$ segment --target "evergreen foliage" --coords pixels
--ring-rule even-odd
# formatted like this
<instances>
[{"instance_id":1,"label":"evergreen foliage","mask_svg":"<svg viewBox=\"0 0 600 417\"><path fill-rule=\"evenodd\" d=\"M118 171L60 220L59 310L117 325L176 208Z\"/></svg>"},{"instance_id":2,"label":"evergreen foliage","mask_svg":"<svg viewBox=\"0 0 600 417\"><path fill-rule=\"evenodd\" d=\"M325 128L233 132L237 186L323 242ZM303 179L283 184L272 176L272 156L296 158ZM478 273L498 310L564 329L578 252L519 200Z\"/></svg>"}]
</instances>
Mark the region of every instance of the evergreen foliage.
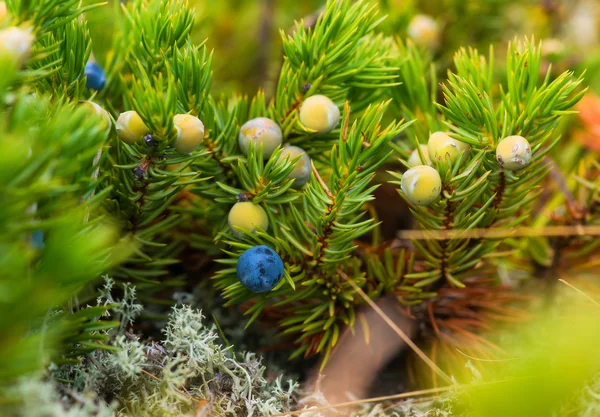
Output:
<instances>
[{"instance_id":1,"label":"evergreen foliage","mask_svg":"<svg viewBox=\"0 0 600 417\"><path fill-rule=\"evenodd\" d=\"M404 36L413 4L385 25L377 4L347 0L328 0L315 22L298 21L293 30L281 30L282 59L272 91L259 89L252 97L227 93L213 82L215 60L205 41L194 43L196 15L185 0L135 0L114 3L110 52L101 57L107 76L106 87L96 92L86 88L85 65L94 57L87 17L104 6L72 0L8 0L6 17L0 16L0 381L0 412L19 415L267 415L294 409L298 383L270 377L258 356L232 348L218 324L208 328L200 311L175 301L177 291L189 291L195 286L247 316L244 329L266 321L277 329L280 338L293 343L289 358L319 356L325 366L343 332L354 327L365 298L394 297L406 314L418 322L421 336L457 348L471 337L473 351L487 358L491 344L478 335L481 329L524 318L512 305L526 298L499 283L507 265L529 277L555 266L569 268L597 250L599 241L588 237L550 238L471 237L472 229L511 230L517 226L598 225L600 169L595 156L585 156L561 186L549 184L546 177L557 168L551 157L568 146L561 134L586 91L582 76L568 70L558 74L546 67L542 45L531 38L514 38L500 61L491 46L487 57L474 48L459 48L450 64L445 54ZM443 184L439 200L418 207L399 189L425 239L384 241L375 201L376 190L386 181L399 186L413 149L425 162L424 147L432 133L443 131L467 147L454 159L428 155ZM272 291L256 294L242 284L235 269L242 252L266 244L283 259L284 275ZM267 159L265 146L251 142L242 150L238 141L241 125L258 117L268 117L281 128L282 142ZM342 117L332 130L317 132L303 124L299 111L308 98L319 95L329 98ZM531 145L532 162L519 172L506 169L497 162L496 147L503 138L518 134ZM185 114L197 117L205 128L200 145L188 155L177 151L174 116ZM267 214L268 226L246 231L228 223L228 212L239 201L257 205ZM120 114L135 110L149 133L127 142L118 137L115 126ZM284 157L287 144L301 148L310 158L310 180L298 182L291 174L302 156ZM476 10L452 1L453 12L464 12L464 24L480 13L493 14L494 0ZM6 47L1 38L4 28L19 28L22 38L17 52ZM197 276L190 276L189 254L200 254L208 259ZM376 407L363 410L373 416L420 411L417 407L386 410ZM38 396L41 407L33 412L26 396ZM402 37L387 36L388 28L402 28ZM485 40L488 29L477 25L476 31ZM448 35L445 46L459 42ZM561 209L563 217L546 214ZM473 365L467 379L478 372Z\"/></svg>"}]
</instances>

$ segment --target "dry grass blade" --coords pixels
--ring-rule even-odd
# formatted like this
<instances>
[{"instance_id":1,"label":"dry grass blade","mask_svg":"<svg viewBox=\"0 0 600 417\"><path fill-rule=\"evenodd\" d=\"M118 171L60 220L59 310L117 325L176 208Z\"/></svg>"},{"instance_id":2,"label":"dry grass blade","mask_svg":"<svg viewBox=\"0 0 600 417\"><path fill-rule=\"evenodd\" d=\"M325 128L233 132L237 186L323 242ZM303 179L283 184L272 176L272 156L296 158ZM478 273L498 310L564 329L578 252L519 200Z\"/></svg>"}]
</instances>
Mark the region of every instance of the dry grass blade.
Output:
<instances>
[{"instance_id":1,"label":"dry grass blade","mask_svg":"<svg viewBox=\"0 0 600 417\"><path fill-rule=\"evenodd\" d=\"M583 296L597 306L600 307L600 303L599 303L588 295L579 289L574 286L563 279L561 279L557 280L571 288Z\"/></svg>"},{"instance_id":2,"label":"dry grass blade","mask_svg":"<svg viewBox=\"0 0 600 417\"><path fill-rule=\"evenodd\" d=\"M460 349L456 348L454 349L460 354L470 359L483 362L503 362L510 361L518 359L518 358L495 359L479 358L471 356L463 352Z\"/></svg>"},{"instance_id":3,"label":"dry grass blade","mask_svg":"<svg viewBox=\"0 0 600 417\"><path fill-rule=\"evenodd\" d=\"M409 392L386 396L376 397L359 400L345 402L307 409L291 411L277 414L272 414L269 416L264 415L259 417L278 417L298 415L302 413L322 411L345 407L369 403L386 401L391 400L395 400L419 396L436 394L449 391L456 388L455 386L450 386L444 387Z\"/></svg>"},{"instance_id":4,"label":"dry grass blade","mask_svg":"<svg viewBox=\"0 0 600 417\"><path fill-rule=\"evenodd\" d=\"M511 237L532 237L573 236L600 236L600 226L588 226L576 225L574 226L550 226L541 228L537 227L495 228L484 228L464 230L454 230L450 229L442 230L409 230L399 231L397 235L398 239L427 240L470 239L499 239Z\"/></svg>"},{"instance_id":5,"label":"dry grass blade","mask_svg":"<svg viewBox=\"0 0 600 417\"><path fill-rule=\"evenodd\" d=\"M359 294L377 313L398 335L434 372L449 384L453 384L452 379L441 370L397 325L382 311L380 307L367 296L362 289L361 289L342 271L338 269L338 274L352 286Z\"/></svg>"}]
</instances>

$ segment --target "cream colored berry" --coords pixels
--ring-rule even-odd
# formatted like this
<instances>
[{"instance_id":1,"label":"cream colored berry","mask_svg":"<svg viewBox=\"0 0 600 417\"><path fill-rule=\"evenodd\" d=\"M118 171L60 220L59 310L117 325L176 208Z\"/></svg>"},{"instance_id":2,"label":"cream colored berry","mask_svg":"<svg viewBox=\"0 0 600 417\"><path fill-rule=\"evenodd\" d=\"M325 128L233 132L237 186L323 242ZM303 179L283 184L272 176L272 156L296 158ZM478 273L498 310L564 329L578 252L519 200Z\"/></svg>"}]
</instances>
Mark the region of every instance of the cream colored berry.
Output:
<instances>
[{"instance_id":1,"label":"cream colored berry","mask_svg":"<svg viewBox=\"0 0 600 417\"><path fill-rule=\"evenodd\" d=\"M149 133L149 130L137 112L133 111L127 111L120 114L116 123L116 130L118 137L128 144L132 145L145 135Z\"/></svg>"},{"instance_id":2,"label":"cream colored berry","mask_svg":"<svg viewBox=\"0 0 600 417\"><path fill-rule=\"evenodd\" d=\"M238 139L239 146L241 151L244 155L248 154L249 145L250 141L254 143L257 150L262 143L263 149L263 158L268 159L277 147L281 145L283 138L282 132L278 124L268 118L260 117L251 120L247 122L241 127Z\"/></svg>"},{"instance_id":3,"label":"cream colored berry","mask_svg":"<svg viewBox=\"0 0 600 417\"><path fill-rule=\"evenodd\" d=\"M0 56L7 55L14 59L17 63L20 66L24 64L31 54L32 46L35 39L30 29L13 26L0 31Z\"/></svg>"},{"instance_id":4,"label":"cream colored berry","mask_svg":"<svg viewBox=\"0 0 600 417\"><path fill-rule=\"evenodd\" d=\"M440 40L440 30L439 25L432 17L425 15L416 15L409 23L407 32L409 37L419 46L433 50L438 48Z\"/></svg>"},{"instance_id":5,"label":"cream colored berry","mask_svg":"<svg viewBox=\"0 0 600 417\"><path fill-rule=\"evenodd\" d=\"M520 170L526 167L530 164L532 157L531 148L529 143L523 136L509 136L500 141L496 149L496 157L499 164L504 168L511 171L515 171Z\"/></svg>"},{"instance_id":6,"label":"cream colored berry","mask_svg":"<svg viewBox=\"0 0 600 417\"><path fill-rule=\"evenodd\" d=\"M310 178L311 172L311 160L307 153L302 149L296 146L287 145L282 150L280 158L284 160L287 158L290 161L301 155L301 156L295 164L294 168L287 178L294 179L293 188L300 188L306 184Z\"/></svg>"},{"instance_id":7,"label":"cream colored berry","mask_svg":"<svg viewBox=\"0 0 600 417\"><path fill-rule=\"evenodd\" d=\"M112 122L109 113L104 109L96 103L95 103L91 101L82 101L81 104L91 112L102 117L104 121L105 125L106 128L110 128L112 126Z\"/></svg>"},{"instance_id":8,"label":"cream colored berry","mask_svg":"<svg viewBox=\"0 0 600 417\"><path fill-rule=\"evenodd\" d=\"M420 165L429 165L431 161L430 161L428 149L427 145L419 145L420 149L425 161L422 161L419 153L417 149L413 150L407 162L412 167Z\"/></svg>"},{"instance_id":9,"label":"cream colored berry","mask_svg":"<svg viewBox=\"0 0 600 417\"><path fill-rule=\"evenodd\" d=\"M266 212L260 205L256 205L251 202L237 202L231 209L228 216L228 222L231 229L235 236L240 237L244 236L244 234L240 229L246 230L250 232L254 232L258 229L267 231L269 224L268 216Z\"/></svg>"},{"instance_id":10,"label":"cream colored berry","mask_svg":"<svg viewBox=\"0 0 600 417\"><path fill-rule=\"evenodd\" d=\"M317 95L306 98L301 106L299 114L299 119L303 126L319 133L327 133L333 130L338 125L340 118L340 112L338 107L327 97L323 95Z\"/></svg>"},{"instance_id":11,"label":"cream colored berry","mask_svg":"<svg viewBox=\"0 0 600 417\"><path fill-rule=\"evenodd\" d=\"M201 120L194 116L187 114L179 114L174 116L173 120L175 128L177 131L177 138L174 144L176 151L182 154L188 154L195 150L201 143L204 137L204 126Z\"/></svg>"},{"instance_id":12,"label":"cream colored berry","mask_svg":"<svg viewBox=\"0 0 600 417\"><path fill-rule=\"evenodd\" d=\"M437 200L441 192L442 186L440 175L434 168L424 165L419 165L407 170L403 175L401 181L401 188L408 200L416 205L423 206L428 205Z\"/></svg>"},{"instance_id":13,"label":"cream colored berry","mask_svg":"<svg viewBox=\"0 0 600 417\"><path fill-rule=\"evenodd\" d=\"M456 161L461 153L466 151L470 148L466 144L450 137L446 132L435 132L430 137L427 145L429 157L435 160L448 160L452 163Z\"/></svg>"}]
</instances>

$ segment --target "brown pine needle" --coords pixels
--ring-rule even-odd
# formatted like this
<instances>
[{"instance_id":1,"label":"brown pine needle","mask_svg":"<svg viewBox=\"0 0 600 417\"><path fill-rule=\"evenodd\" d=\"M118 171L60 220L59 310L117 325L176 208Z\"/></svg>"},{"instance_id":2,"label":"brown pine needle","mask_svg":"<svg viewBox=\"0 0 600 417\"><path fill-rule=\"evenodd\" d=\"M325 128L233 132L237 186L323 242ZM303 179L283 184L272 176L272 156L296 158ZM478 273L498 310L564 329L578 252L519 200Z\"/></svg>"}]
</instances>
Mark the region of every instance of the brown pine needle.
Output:
<instances>
[{"instance_id":1,"label":"brown pine needle","mask_svg":"<svg viewBox=\"0 0 600 417\"><path fill-rule=\"evenodd\" d=\"M365 344L368 345L370 344L370 331L368 323L366 316L363 313L359 313L358 316L360 322L364 333Z\"/></svg>"},{"instance_id":2,"label":"brown pine needle","mask_svg":"<svg viewBox=\"0 0 600 417\"><path fill-rule=\"evenodd\" d=\"M456 388L455 386L449 386L447 387L443 387L396 394L392 395L345 402L312 408L307 408L305 409L273 414L269 416L264 415L259 417L278 417L298 415L307 412L314 412L350 406L376 402L380 402L390 400L394 400L413 397L417 396L435 394L449 391Z\"/></svg>"},{"instance_id":3,"label":"brown pine needle","mask_svg":"<svg viewBox=\"0 0 600 417\"><path fill-rule=\"evenodd\" d=\"M311 165L312 171L319 184L328 196L332 199L335 197L323 180L317 170L313 162L311 160Z\"/></svg>"},{"instance_id":4,"label":"brown pine needle","mask_svg":"<svg viewBox=\"0 0 600 417\"><path fill-rule=\"evenodd\" d=\"M462 229L456 230L449 229L441 230L409 230L399 231L397 235L398 239L427 240L469 239L497 239L513 237L539 237L543 236L547 237L558 236L600 236L600 226L588 226L576 225L574 226L559 226L535 227L497 228Z\"/></svg>"},{"instance_id":5,"label":"brown pine needle","mask_svg":"<svg viewBox=\"0 0 600 417\"><path fill-rule=\"evenodd\" d=\"M398 335L432 370L449 384L454 384L450 377L443 372L404 332L382 311L380 307L367 296L362 289L361 289L342 271L338 269L337 271L339 275L351 285L359 294L376 312Z\"/></svg>"},{"instance_id":6,"label":"brown pine needle","mask_svg":"<svg viewBox=\"0 0 600 417\"><path fill-rule=\"evenodd\" d=\"M571 288L586 298L594 304L599 307L600 307L600 303L599 303L584 292L574 286L563 279L561 279L557 280Z\"/></svg>"}]
</instances>

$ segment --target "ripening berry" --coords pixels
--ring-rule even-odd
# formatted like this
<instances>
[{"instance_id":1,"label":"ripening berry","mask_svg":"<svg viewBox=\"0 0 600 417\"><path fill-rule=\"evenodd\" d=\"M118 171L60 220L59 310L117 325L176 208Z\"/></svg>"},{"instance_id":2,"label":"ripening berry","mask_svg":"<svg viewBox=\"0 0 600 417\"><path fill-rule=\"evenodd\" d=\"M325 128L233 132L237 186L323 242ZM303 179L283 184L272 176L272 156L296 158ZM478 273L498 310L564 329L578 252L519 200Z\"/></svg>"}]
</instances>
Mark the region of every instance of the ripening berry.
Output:
<instances>
[{"instance_id":1,"label":"ripening berry","mask_svg":"<svg viewBox=\"0 0 600 417\"><path fill-rule=\"evenodd\" d=\"M424 165L419 165L407 170L403 175L401 181L401 188L408 200L416 205L423 206L429 205L439 197L442 187L441 179L439 173L432 167Z\"/></svg>"},{"instance_id":2,"label":"ripening berry","mask_svg":"<svg viewBox=\"0 0 600 417\"><path fill-rule=\"evenodd\" d=\"M284 273L284 266L281 257L272 249L265 245L259 245L251 248L242 253L237 262L236 273L239 281L247 288L251 291L257 293L263 293L271 291L282 280Z\"/></svg>"},{"instance_id":3,"label":"ripening berry","mask_svg":"<svg viewBox=\"0 0 600 417\"><path fill-rule=\"evenodd\" d=\"M290 161L301 155L300 159L295 163L294 168L287 178L295 180L293 184L293 188L301 188L309 181L312 170L310 157L304 150L296 146L288 145L282 149L280 158L284 160L287 158Z\"/></svg>"},{"instance_id":4,"label":"ripening berry","mask_svg":"<svg viewBox=\"0 0 600 417\"><path fill-rule=\"evenodd\" d=\"M419 145L421 152L422 153L425 160L426 161L422 161L419 153L417 149L413 150L407 162L412 167L420 165L429 165L431 161L430 161L428 149L427 145Z\"/></svg>"},{"instance_id":5,"label":"ripening berry","mask_svg":"<svg viewBox=\"0 0 600 417\"><path fill-rule=\"evenodd\" d=\"M30 55L32 46L34 41L34 37L30 30L18 27L10 27L0 31L0 56L7 55L15 60L19 66L23 65Z\"/></svg>"},{"instance_id":6,"label":"ripening berry","mask_svg":"<svg viewBox=\"0 0 600 417\"><path fill-rule=\"evenodd\" d=\"M133 145L142 137L149 133L150 131L136 111L127 111L120 114L116 123L116 131L119 138L130 145Z\"/></svg>"},{"instance_id":7,"label":"ripening berry","mask_svg":"<svg viewBox=\"0 0 600 417\"><path fill-rule=\"evenodd\" d=\"M514 171L521 170L529 165L532 157L531 148L528 141L523 136L509 136L500 141L496 150L496 158L500 165L507 170Z\"/></svg>"},{"instance_id":8,"label":"ripening berry","mask_svg":"<svg viewBox=\"0 0 600 417\"><path fill-rule=\"evenodd\" d=\"M417 45L434 51L439 46L440 36L440 29L438 24L432 17L425 15L416 15L410 22L407 29L408 35Z\"/></svg>"},{"instance_id":9,"label":"ripening berry","mask_svg":"<svg viewBox=\"0 0 600 417\"><path fill-rule=\"evenodd\" d=\"M173 122L177 132L177 138L174 144L176 151L182 154L188 154L195 150L201 143L204 137L204 126L201 120L189 114L179 114L174 116Z\"/></svg>"},{"instance_id":10,"label":"ripening berry","mask_svg":"<svg viewBox=\"0 0 600 417\"><path fill-rule=\"evenodd\" d=\"M267 230L269 225L268 217L266 212L262 207L251 202L247 201L248 202L239 202L234 205L229 212L228 219L229 226L236 237L242 237L245 235L240 228L250 232L254 232L258 229Z\"/></svg>"},{"instance_id":11,"label":"ripening berry","mask_svg":"<svg viewBox=\"0 0 600 417\"><path fill-rule=\"evenodd\" d=\"M468 145L450 137L446 132L435 132L430 137L427 145L429 158L437 160L444 160L448 159L452 163L457 160L460 153L468 150Z\"/></svg>"},{"instance_id":12,"label":"ripening berry","mask_svg":"<svg viewBox=\"0 0 600 417\"><path fill-rule=\"evenodd\" d=\"M106 128L110 128L112 124L112 122L109 113L104 109L96 103L95 103L91 101L83 101L80 103L92 112L100 116L102 116L105 122L106 126Z\"/></svg>"},{"instance_id":13,"label":"ripening berry","mask_svg":"<svg viewBox=\"0 0 600 417\"><path fill-rule=\"evenodd\" d=\"M241 151L244 155L248 154L249 143L254 142L256 149L262 144L263 148L263 158L268 159L277 147L281 145L283 136L280 127L271 119L263 117L259 117L246 122L241 128L238 140L239 146Z\"/></svg>"},{"instance_id":14,"label":"ripening berry","mask_svg":"<svg viewBox=\"0 0 600 417\"><path fill-rule=\"evenodd\" d=\"M89 61L85 67L84 75L86 76L86 87L90 90L100 91L104 88L106 81L106 75L102 67L95 62Z\"/></svg>"},{"instance_id":15,"label":"ripening berry","mask_svg":"<svg viewBox=\"0 0 600 417\"><path fill-rule=\"evenodd\" d=\"M299 114L299 119L303 126L319 133L327 133L333 130L338 125L340 118L340 112L338 107L328 97L321 95L316 95L306 98L301 106Z\"/></svg>"}]
</instances>

